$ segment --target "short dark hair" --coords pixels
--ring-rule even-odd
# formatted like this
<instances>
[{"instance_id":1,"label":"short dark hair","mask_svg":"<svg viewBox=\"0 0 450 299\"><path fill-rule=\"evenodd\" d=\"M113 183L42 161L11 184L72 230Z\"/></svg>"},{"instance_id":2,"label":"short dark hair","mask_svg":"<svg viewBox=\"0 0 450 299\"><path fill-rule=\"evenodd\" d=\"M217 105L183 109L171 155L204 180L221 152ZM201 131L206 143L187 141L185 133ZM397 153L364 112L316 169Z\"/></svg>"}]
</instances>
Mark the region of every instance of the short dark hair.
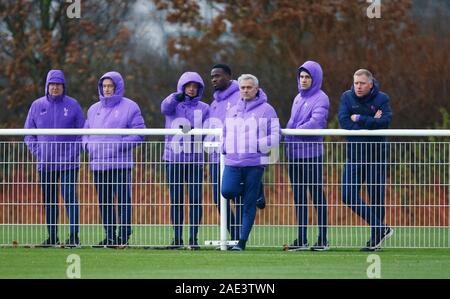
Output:
<instances>
[{"instance_id":1,"label":"short dark hair","mask_svg":"<svg viewBox=\"0 0 450 299\"><path fill-rule=\"evenodd\" d=\"M231 69L228 65L224 64L217 64L213 66L212 69L220 68L221 69L226 73L231 76L232 75L231 70Z\"/></svg>"}]
</instances>

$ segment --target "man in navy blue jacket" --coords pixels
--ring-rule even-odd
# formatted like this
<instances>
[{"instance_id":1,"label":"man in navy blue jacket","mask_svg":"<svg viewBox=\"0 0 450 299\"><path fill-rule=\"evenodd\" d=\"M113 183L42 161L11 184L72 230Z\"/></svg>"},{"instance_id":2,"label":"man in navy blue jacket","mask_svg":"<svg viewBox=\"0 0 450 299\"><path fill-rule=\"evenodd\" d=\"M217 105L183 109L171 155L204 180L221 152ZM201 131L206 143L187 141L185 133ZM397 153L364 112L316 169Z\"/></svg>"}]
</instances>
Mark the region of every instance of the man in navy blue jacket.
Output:
<instances>
[{"instance_id":1,"label":"man in navy blue jacket","mask_svg":"<svg viewBox=\"0 0 450 299\"><path fill-rule=\"evenodd\" d=\"M346 159L343 176L342 199L356 214L364 219L371 227L371 237L363 251L378 251L383 242L393 235L393 229L384 224L385 212L385 187L386 163L388 152L386 138L381 136L348 136ZM355 72L352 89L342 93L338 114L340 126L344 129L351 130L367 129L371 130L388 128L392 117L388 95L379 90L378 83L369 70L361 69ZM371 204L366 204L360 196L361 183L366 183Z\"/></svg>"}]
</instances>

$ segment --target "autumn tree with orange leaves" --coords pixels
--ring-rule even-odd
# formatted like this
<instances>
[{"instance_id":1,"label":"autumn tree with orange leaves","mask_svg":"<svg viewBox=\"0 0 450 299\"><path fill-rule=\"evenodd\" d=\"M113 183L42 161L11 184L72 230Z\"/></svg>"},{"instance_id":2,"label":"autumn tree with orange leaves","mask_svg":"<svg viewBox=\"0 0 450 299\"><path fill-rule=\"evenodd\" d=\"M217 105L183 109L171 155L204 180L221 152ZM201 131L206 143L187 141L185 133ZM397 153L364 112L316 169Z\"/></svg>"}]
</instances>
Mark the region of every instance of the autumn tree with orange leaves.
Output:
<instances>
[{"instance_id":1,"label":"autumn tree with orange leaves","mask_svg":"<svg viewBox=\"0 0 450 299\"><path fill-rule=\"evenodd\" d=\"M329 94L331 102L330 121L336 116L340 95L351 86L353 72L359 68L369 68L380 82L381 89L390 95L394 114L392 128L417 128L430 126L440 119L440 107L450 111L448 87L449 83L450 67L448 59L449 35L447 29L444 35L435 33L431 28L419 28L411 16L412 0L381 1L381 18L371 18L366 15L369 3L363 1L326 0L304 1L280 0L212 0L204 2L213 12L211 20L203 17L200 1L152 0L159 9L168 13L166 20L185 29L168 41L167 45L169 53L185 62L187 66L206 74L214 63L223 62L231 65L236 76L242 73L254 73L261 81L283 124L287 123L292 99L297 92L296 70L305 60L317 60L324 69L324 90Z\"/></svg>"},{"instance_id":2,"label":"autumn tree with orange leaves","mask_svg":"<svg viewBox=\"0 0 450 299\"><path fill-rule=\"evenodd\" d=\"M13 1L0 0L0 99L2 106L0 113L1 127L22 127L28 109L33 99L43 95L46 75L50 68L59 68L65 71L68 82L68 94L76 95L84 107L88 107L97 93L96 83L102 71L107 71L107 68L120 64L130 35L129 31L121 22L134 1L95 1L87 0L81 1L81 18L68 18L67 11L69 4L64 1L29 1L25 0Z\"/></svg>"}]
</instances>

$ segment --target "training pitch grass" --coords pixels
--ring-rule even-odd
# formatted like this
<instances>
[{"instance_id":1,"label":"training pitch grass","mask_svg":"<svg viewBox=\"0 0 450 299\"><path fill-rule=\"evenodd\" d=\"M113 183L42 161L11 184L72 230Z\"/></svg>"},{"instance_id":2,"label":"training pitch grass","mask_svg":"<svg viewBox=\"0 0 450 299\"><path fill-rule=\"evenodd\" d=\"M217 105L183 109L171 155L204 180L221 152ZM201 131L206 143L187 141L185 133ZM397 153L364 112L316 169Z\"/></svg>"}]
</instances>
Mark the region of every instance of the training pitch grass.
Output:
<instances>
[{"instance_id":1,"label":"training pitch grass","mask_svg":"<svg viewBox=\"0 0 450 299\"><path fill-rule=\"evenodd\" d=\"M325 252L284 252L280 248L272 249L250 248L243 252L217 251L211 248L196 251L182 250L147 250L140 248L116 249L104 249L82 248L77 249L41 248L8 248L0 248L0 278L66 278L66 272L69 265L66 261L70 253L80 256L80 270L81 278L114 278L131 279L136 278L173 279L177 278L188 279L252 279L346 278L367 279L367 270L371 263L367 261L370 254L377 254L380 258L380 270L381 278L450 278L450 249L385 249L379 252L360 252L356 249L335 249Z\"/></svg>"}]
</instances>

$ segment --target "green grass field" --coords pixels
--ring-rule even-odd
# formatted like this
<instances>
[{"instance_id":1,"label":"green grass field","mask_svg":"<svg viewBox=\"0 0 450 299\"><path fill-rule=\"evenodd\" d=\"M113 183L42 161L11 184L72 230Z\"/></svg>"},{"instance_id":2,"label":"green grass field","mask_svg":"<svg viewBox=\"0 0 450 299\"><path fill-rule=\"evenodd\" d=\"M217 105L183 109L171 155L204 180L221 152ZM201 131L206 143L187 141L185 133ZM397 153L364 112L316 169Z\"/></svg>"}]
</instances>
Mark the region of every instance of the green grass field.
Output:
<instances>
[{"instance_id":1,"label":"green grass field","mask_svg":"<svg viewBox=\"0 0 450 299\"><path fill-rule=\"evenodd\" d=\"M394 227L394 236L385 242L384 246L390 248L445 248L450 249L450 228L446 227ZM293 226L266 226L254 225L247 245L253 247L264 248L277 247L281 248L283 244L290 243L297 237L297 228ZM19 246L36 244L40 244L47 236L46 225L16 225L0 225L0 246L12 246L15 241ZM328 239L331 245L336 248L358 248L364 245L369 238L370 231L367 226L350 226L344 227L328 226ZM173 237L173 229L171 225L133 225L133 232L130 239L130 244L134 246L157 245L168 245ZM104 239L103 225L80 225L80 240L83 245L94 245ZM220 240L220 229L218 225L202 225L199 230L198 241L201 246L205 241ZM69 236L69 225L59 225L59 235L62 242ZM308 239L311 245L316 241L318 233L317 227L310 227L308 231ZM184 225L183 235L186 244L189 236L188 225Z\"/></svg>"},{"instance_id":2,"label":"green grass field","mask_svg":"<svg viewBox=\"0 0 450 299\"><path fill-rule=\"evenodd\" d=\"M327 252L285 252L281 250L283 244L293 240L297 229L290 227L266 227L254 226L246 252L215 251L213 247L205 247L198 251L180 250L146 250L138 246L145 244L161 245L168 244L173 236L171 226L134 226L131 240L132 248L122 250L114 249L93 249L88 244L95 244L104 238L102 226L82 226L80 232L82 249L39 248L23 248L28 244L39 244L46 237L45 226L21 225L0 227L0 274L0 278L66 278L66 271L69 265L66 260L69 255L74 253L80 257L81 269L81 278L146 278L169 279L177 278L192 279L221 279L239 279L253 278L257 279L326 278L367 278L367 269L371 264L366 260L370 254L358 251L369 238L367 227L329 228L329 239L332 249ZM385 243L383 251L374 253L381 258L381 278L450 278L450 261L449 228L414 228L396 227L394 236ZM199 235L200 244L207 240L219 240L218 226L203 226ZM309 240L313 243L318 233L315 227L309 230ZM60 227L61 237L68 235L67 227ZM11 247L14 240L18 242L19 248ZM189 236L186 230L184 236Z\"/></svg>"},{"instance_id":3,"label":"green grass field","mask_svg":"<svg viewBox=\"0 0 450 299\"><path fill-rule=\"evenodd\" d=\"M332 249L327 252L285 252L277 248L251 248L244 252L218 251L211 249L203 249L198 251L178 250L112 249L103 249L83 248L79 249L9 248L0 248L0 278L66 278L66 272L69 265L66 261L69 254L77 254L80 258L81 278L121 278L125 279L146 278L171 279L179 278L186 279L198 278L203 279L240 279L253 278L257 279L340 278L353 278L362 279L367 278L367 269L371 264L367 260L370 253L359 252L358 249ZM381 278L450 278L450 249L386 249L375 253L381 258Z\"/></svg>"}]
</instances>

